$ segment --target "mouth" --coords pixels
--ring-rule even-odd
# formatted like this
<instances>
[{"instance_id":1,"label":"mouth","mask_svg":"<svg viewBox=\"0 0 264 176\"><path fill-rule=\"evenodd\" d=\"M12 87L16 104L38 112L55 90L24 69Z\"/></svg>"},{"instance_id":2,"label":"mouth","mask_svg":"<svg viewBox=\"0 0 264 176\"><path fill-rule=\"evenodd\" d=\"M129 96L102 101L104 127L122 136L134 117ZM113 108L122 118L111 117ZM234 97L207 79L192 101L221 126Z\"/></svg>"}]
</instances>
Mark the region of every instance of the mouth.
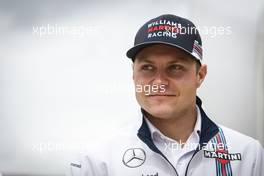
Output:
<instances>
[{"instance_id":1,"label":"mouth","mask_svg":"<svg viewBox=\"0 0 264 176\"><path fill-rule=\"evenodd\" d=\"M174 97L177 95L167 94L149 94L151 95L147 95L145 96L152 97Z\"/></svg>"}]
</instances>

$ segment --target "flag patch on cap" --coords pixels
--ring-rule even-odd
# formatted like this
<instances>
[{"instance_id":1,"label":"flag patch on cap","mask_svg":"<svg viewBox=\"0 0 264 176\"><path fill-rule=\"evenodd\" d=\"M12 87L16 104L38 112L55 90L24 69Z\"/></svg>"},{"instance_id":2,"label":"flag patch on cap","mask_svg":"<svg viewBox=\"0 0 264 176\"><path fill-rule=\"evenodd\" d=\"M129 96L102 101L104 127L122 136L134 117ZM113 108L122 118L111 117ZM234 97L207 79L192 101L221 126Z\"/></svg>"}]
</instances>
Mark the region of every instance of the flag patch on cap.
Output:
<instances>
[{"instance_id":1,"label":"flag patch on cap","mask_svg":"<svg viewBox=\"0 0 264 176\"><path fill-rule=\"evenodd\" d=\"M193 49L192 54L193 55L196 57L200 58L201 61L202 59L202 48L199 44L198 41L195 40L193 45Z\"/></svg>"}]
</instances>

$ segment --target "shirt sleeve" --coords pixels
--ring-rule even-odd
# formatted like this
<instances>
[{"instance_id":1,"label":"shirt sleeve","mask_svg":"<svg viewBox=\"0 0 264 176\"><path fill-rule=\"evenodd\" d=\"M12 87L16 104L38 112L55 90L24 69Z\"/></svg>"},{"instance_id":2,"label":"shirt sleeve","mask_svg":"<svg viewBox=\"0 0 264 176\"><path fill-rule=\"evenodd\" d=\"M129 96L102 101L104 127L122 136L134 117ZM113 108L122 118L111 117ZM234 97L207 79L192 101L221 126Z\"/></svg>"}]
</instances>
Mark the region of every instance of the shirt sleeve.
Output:
<instances>
[{"instance_id":1,"label":"shirt sleeve","mask_svg":"<svg viewBox=\"0 0 264 176\"><path fill-rule=\"evenodd\" d=\"M256 143L256 159L254 165L254 174L252 175L257 176L263 176L264 174L264 150L260 143L257 140Z\"/></svg>"},{"instance_id":2,"label":"shirt sleeve","mask_svg":"<svg viewBox=\"0 0 264 176\"><path fill-rule=\"evenodd\" d=\"M106 164L103 162L98 161L95 159L91 157L87 156L82 156L84 157L79 157L72 162L70 164L70 171L68 175L71 176L108 176Z\"/></svg>"}]
</instances>

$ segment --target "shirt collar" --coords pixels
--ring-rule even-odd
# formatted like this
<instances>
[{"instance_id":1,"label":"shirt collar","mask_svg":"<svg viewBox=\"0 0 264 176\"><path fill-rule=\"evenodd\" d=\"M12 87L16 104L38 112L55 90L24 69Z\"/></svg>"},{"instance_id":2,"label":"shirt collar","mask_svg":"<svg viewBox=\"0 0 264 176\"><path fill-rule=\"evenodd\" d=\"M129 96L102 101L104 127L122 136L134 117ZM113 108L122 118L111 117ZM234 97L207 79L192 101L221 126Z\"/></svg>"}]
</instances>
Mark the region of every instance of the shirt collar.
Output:
<instances>
[{"instance_id":1,"label":"shirt collar","mask_svg":"<svg viewBox=\"0 0 264 176\"><path fill-rule=\"evenodd\" d=\"M163 139L169 141L175 142L175 140L170 138L166 136L150 122L145 116L144 114L143 116L149 128L151 135L152 140L155 140L155 137L158 136ZM199 108L196 104L197 116L196 121L193 132L192 132L190 136L192 135L196 138L196 142L199 143L201 130L201 113Z\"/></svg>"}]
</instances>

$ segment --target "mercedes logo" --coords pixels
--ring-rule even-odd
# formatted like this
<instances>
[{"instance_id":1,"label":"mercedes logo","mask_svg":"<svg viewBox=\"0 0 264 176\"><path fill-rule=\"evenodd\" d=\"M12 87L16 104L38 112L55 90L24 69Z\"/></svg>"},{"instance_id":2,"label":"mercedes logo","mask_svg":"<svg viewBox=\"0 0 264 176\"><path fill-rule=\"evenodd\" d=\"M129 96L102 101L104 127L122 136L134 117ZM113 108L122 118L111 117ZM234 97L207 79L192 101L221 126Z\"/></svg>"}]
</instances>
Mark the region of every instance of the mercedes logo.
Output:
<instances>
[{"instance_id":1,"label":"mercedes logo","mask_svg":"<svg viewBox=\"0 0 264 176\"><path fill-rule=\"evenodd\" d=\"M135 168L140 166L145 162L146 158L146 154L144 150L140 148L131 148L126 150L123 156L123 160L122 160L125 166L132 168Z\"/></svg>"}]
</instances>

